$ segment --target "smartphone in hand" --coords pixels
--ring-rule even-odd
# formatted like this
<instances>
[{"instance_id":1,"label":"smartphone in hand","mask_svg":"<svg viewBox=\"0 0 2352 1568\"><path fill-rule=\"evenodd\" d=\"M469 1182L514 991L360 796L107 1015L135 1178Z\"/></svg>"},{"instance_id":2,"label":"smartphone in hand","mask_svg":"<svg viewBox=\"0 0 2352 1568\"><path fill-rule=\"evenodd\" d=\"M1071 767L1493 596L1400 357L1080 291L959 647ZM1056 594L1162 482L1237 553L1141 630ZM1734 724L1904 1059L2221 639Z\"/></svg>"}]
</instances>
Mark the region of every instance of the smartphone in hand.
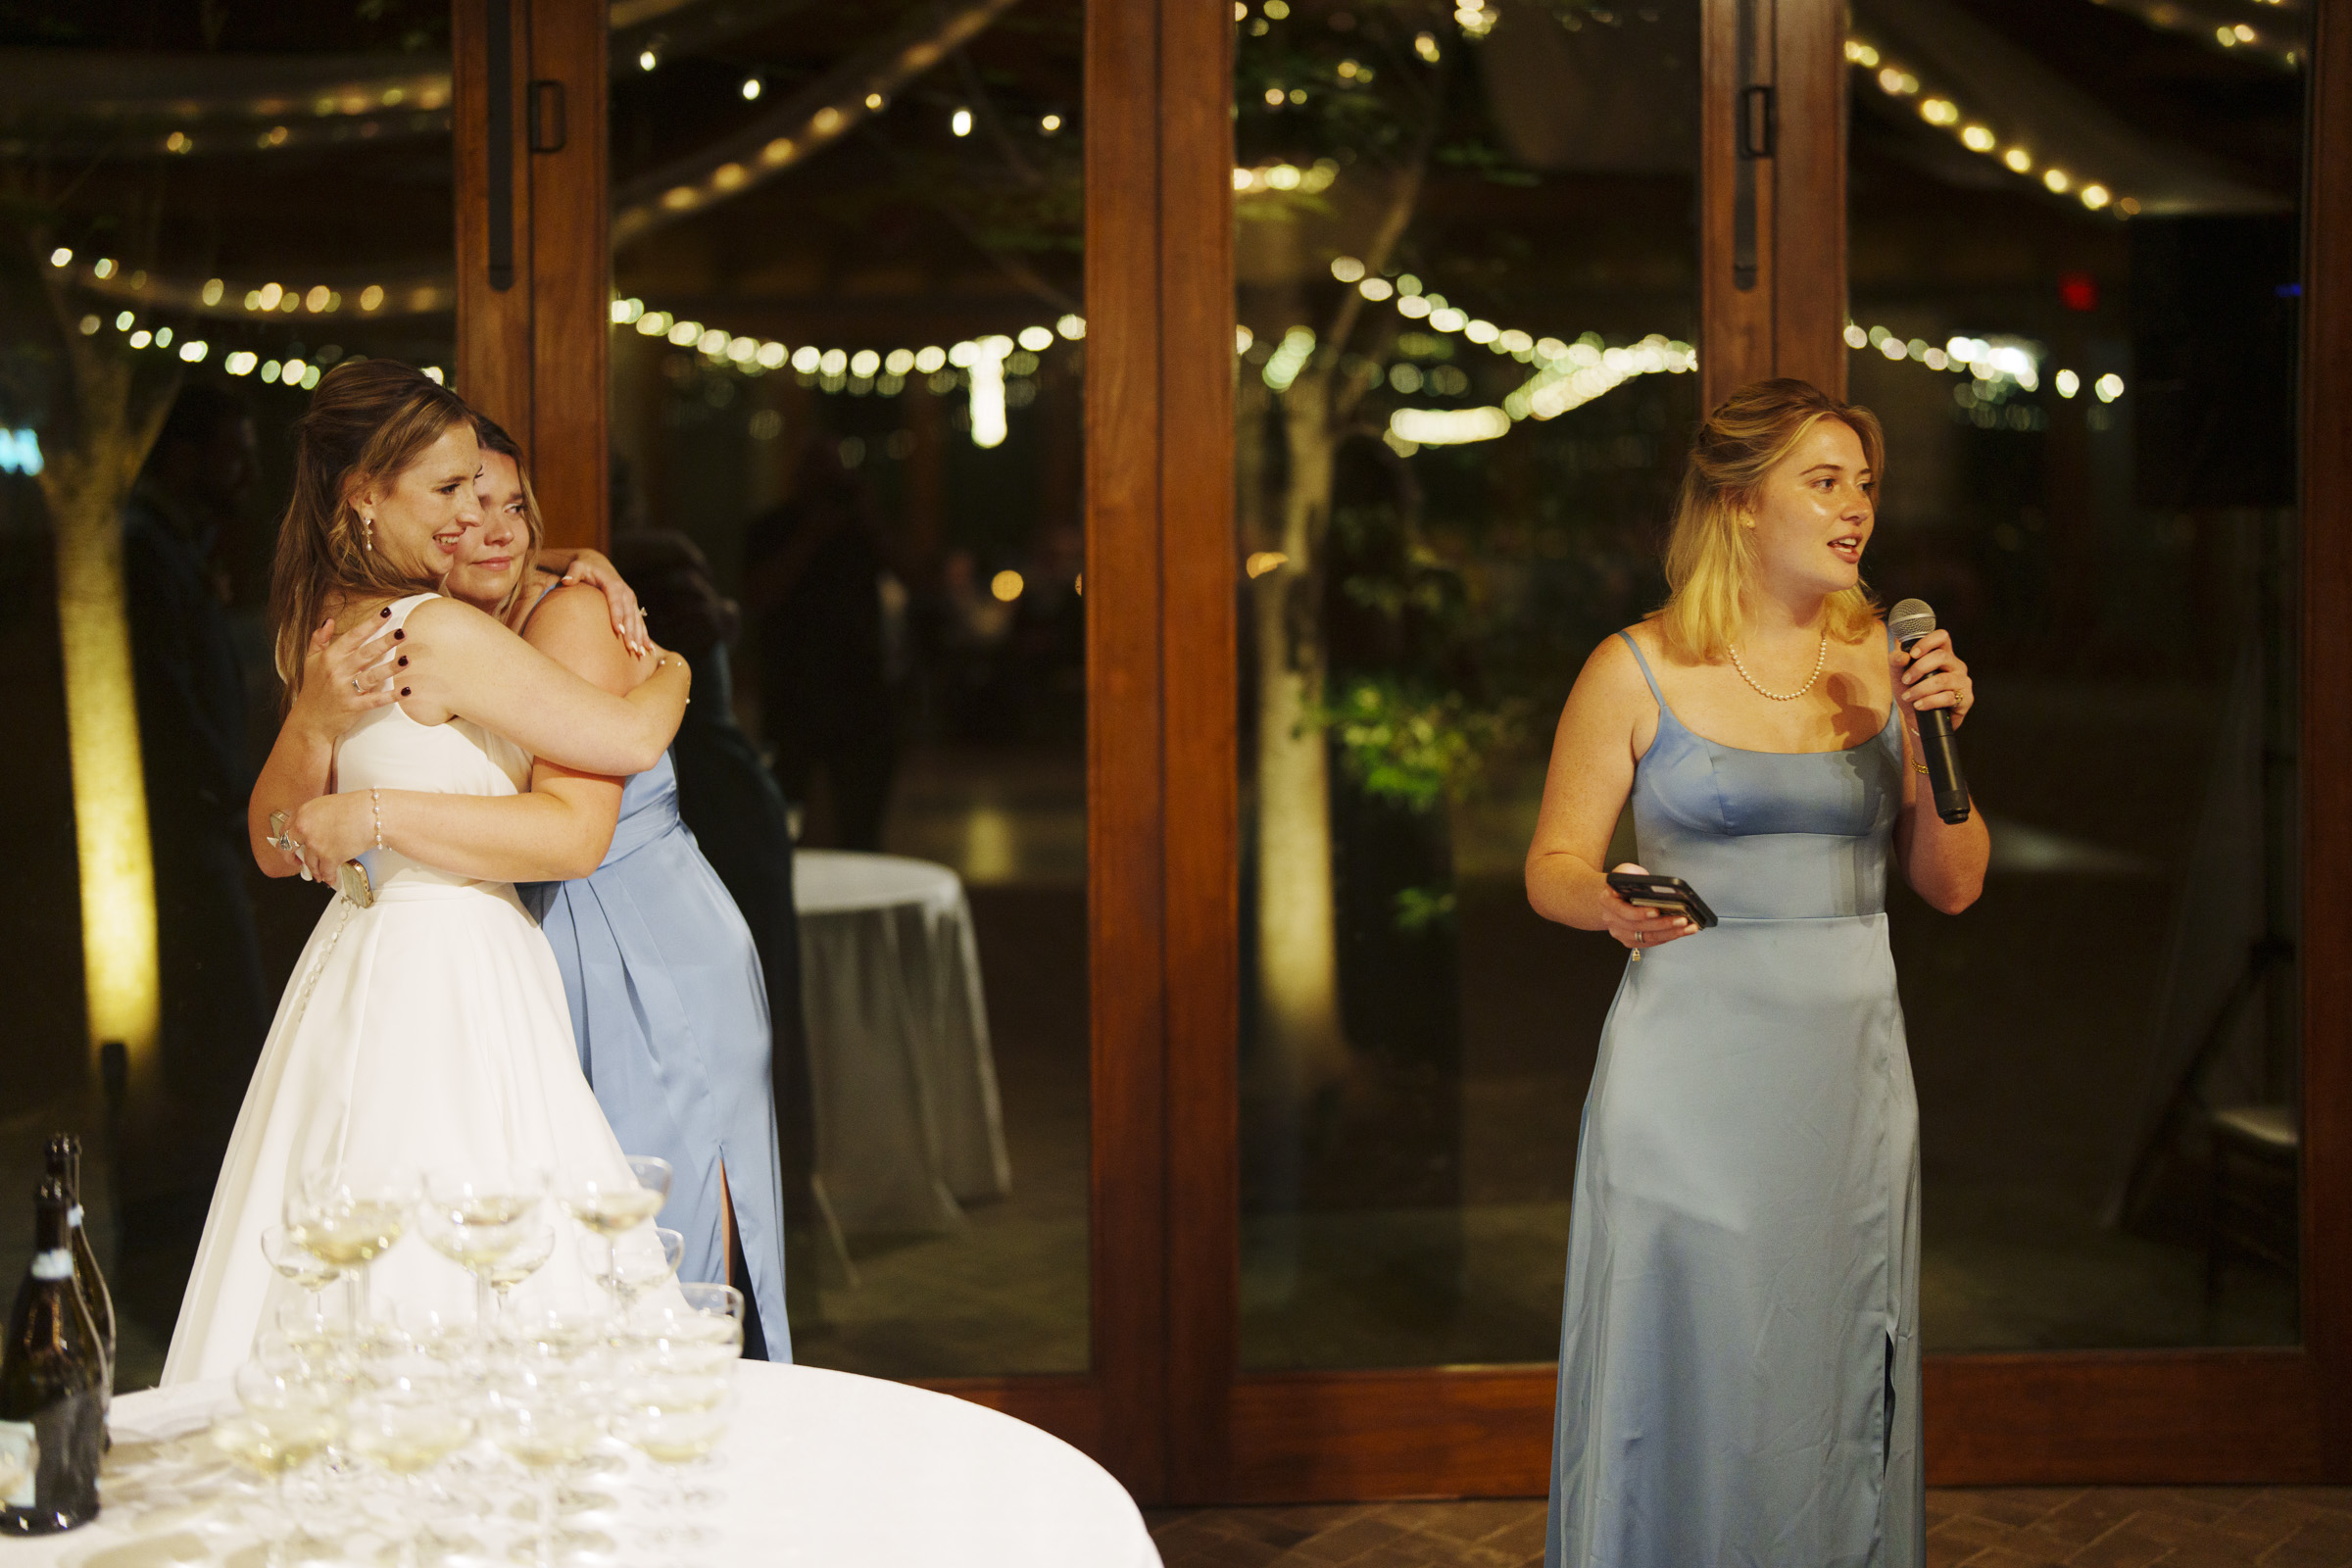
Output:
<instances>
[{"instance_id":1,"label":"smartphone in hand","mask_svg":"<svg viewBox=\"0 0 2352 1568\"><path fill-rule=\"evenodd\" d=\"M1661 909L1682 915L1702 931L1717 925L1717 917L1693 889L1680 877L1642 873L1611 871L1606 874L1607 885L1623 899L1637 906Z\"/></svg>"}]
</instances>

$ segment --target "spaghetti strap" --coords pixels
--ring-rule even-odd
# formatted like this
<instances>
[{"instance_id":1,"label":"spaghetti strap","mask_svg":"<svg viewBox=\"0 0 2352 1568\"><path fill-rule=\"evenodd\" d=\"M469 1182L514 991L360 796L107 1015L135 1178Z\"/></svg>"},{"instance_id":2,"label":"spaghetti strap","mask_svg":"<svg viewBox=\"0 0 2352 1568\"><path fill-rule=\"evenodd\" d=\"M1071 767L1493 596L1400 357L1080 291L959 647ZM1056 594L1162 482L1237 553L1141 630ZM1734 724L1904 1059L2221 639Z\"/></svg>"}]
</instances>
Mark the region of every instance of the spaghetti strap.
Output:
<instances>
[{"instance_id":1,"label":"spaghetti strap","mask_svg":"<svg viewBox=\"0 0 2352 1568\"><path fill-rule=\"evenodd\" d=\"M1667 707L1648 664L1638 645L1627 631L1621 630L1614 634L1623 640L1631 651L1661 711L1668 711Z\"/></svg>"}]
</instances>

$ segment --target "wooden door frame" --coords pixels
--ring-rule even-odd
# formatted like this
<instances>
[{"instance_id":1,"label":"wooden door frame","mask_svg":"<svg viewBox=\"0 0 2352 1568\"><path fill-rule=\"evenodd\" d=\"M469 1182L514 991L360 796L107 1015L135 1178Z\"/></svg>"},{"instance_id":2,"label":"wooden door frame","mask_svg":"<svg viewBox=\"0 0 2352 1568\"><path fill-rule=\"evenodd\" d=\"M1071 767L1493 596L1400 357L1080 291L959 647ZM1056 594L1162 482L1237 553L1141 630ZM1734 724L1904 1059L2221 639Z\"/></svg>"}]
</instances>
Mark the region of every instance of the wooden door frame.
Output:
<instances>
[{"instance_id":1,"label":"wooden door frame","mask_svg":"<svg viewBox=\"0 0 2352 1568\"><path fill-rule=\"evenodd\" d=\"M2352 0L2321 0L2314 64L2304 369L2304 983L2305 987L2304 1345L2296 1348L1928 1356L1923 1394L1930 1480L1937 1485L2352 1481L2352 434L2316 412L2352 407L2352 285L2327 286L2352 275ZM1541 1494L1548 1482L1554 1369L1547 1365L1243 1374L1238 1338L1238 811L1231 497L1201 494L1196 511L1168 521L1166 859L1170 1453L1167 1497L1188 1502ZM1702 0L1702 379L1709 402L1760 375L1797 375L1843 393L1847 64L1839 0L1748 0L1758 47L1740 75L1738 0ZM1754 288L1733 284L1733 104L1749 83L1773 86L1779 133L1758 176ZM1230 53L1205 33L1227 27L1224 0L1155 0L1167 19L1190 15L1201 34L1170 95L1190 103L1229 90ZM1232 307L1169 294L1162 318L1224 343ZM1182 426L1202 467L1229 449L1230 433L1190 418ZM1230 232L1202 208L1200 232Z\"/></svg>"},{"instance_id":2,"label":"wooden door frame","mask_svg":"<svg viewBox=\"0 0 2352 1568\"><path fill-rule=\"evenodd\" d=\"M608 381L611 280L608 212L608 31L605 7L568 0L452 0L458 333L454 388L514 437L527 459L551 546L603 546L609 537L610 507ZM507 59L499 71L493 39L503 32Z\"/></svg>"}]
</instances>

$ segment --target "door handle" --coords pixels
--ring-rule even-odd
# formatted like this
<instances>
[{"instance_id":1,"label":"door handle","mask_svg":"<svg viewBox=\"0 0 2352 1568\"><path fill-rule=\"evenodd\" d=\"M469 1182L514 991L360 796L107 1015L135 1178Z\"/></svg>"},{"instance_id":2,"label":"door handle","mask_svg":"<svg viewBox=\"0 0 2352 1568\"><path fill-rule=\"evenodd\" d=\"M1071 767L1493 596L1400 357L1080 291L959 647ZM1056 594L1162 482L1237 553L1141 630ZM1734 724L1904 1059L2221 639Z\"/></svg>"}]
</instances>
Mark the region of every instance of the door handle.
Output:
<instances>
[{"instance_id":1,"label":"door handle","mask_svg":"<svg viewBox=\"0 0 2352 1568\"><path fill-rule=\"evenodd\" d=\"M1774 87L1768 84L1753 84L1740 89L1738 110L1738 134L1739 154L1743 160L1768 159L1774 157L1777 140L1777 110Z\"/></svg>"},{"instance_id":2,"label":"door handle","mask_svg":"<svg viewBox=\"0 0 2352 1568\"><path fill-rule=\"evenodd\" d=\"M564 90L562 80L536 79L529 84L527 136L529 149L534 153L553 153L564 150L567 140Z\"/></svg>"}]
</instances>

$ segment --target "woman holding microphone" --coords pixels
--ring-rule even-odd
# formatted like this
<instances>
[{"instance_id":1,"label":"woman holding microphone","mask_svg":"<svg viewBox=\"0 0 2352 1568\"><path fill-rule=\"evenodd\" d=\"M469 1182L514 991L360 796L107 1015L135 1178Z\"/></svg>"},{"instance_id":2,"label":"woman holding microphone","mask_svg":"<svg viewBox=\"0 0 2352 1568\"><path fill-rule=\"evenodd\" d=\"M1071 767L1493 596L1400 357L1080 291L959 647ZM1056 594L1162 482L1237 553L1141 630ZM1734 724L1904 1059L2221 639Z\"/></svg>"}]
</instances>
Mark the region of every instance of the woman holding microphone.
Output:
<instances>
[{"instance_id":1,"label":"woman holding microphone","mask_svg":"<svg viewBox=\"0 0 2352 1568\"><path fill-rule=\"evenodd\" d=\"M1668 604L1592 653L1565 704L1526 871L1531 905L1548 920L1608 933L1632 954L1601 1041L1579 1144L1562 1343L1546 1568L1667 1568L1801 1563L1915 1568L1924 1555L1917 1320L1918 1118L1884 908L1889 861L1934 907L1958 913L1979 897L1990 843L1979 815L1948 825L1933 809L1916 731L1920 711L1941 708L1964 723L1974 689L1944 631L1894 649L1861 577L1884 455L1876 416L1786 378L1743 387L1706 418L1693 443L1666 553ZM1617 870L1682 878L1719 923L1626 901L1602 863L1630 797L1642 863Z\"/></svg>"}]
</instances>

